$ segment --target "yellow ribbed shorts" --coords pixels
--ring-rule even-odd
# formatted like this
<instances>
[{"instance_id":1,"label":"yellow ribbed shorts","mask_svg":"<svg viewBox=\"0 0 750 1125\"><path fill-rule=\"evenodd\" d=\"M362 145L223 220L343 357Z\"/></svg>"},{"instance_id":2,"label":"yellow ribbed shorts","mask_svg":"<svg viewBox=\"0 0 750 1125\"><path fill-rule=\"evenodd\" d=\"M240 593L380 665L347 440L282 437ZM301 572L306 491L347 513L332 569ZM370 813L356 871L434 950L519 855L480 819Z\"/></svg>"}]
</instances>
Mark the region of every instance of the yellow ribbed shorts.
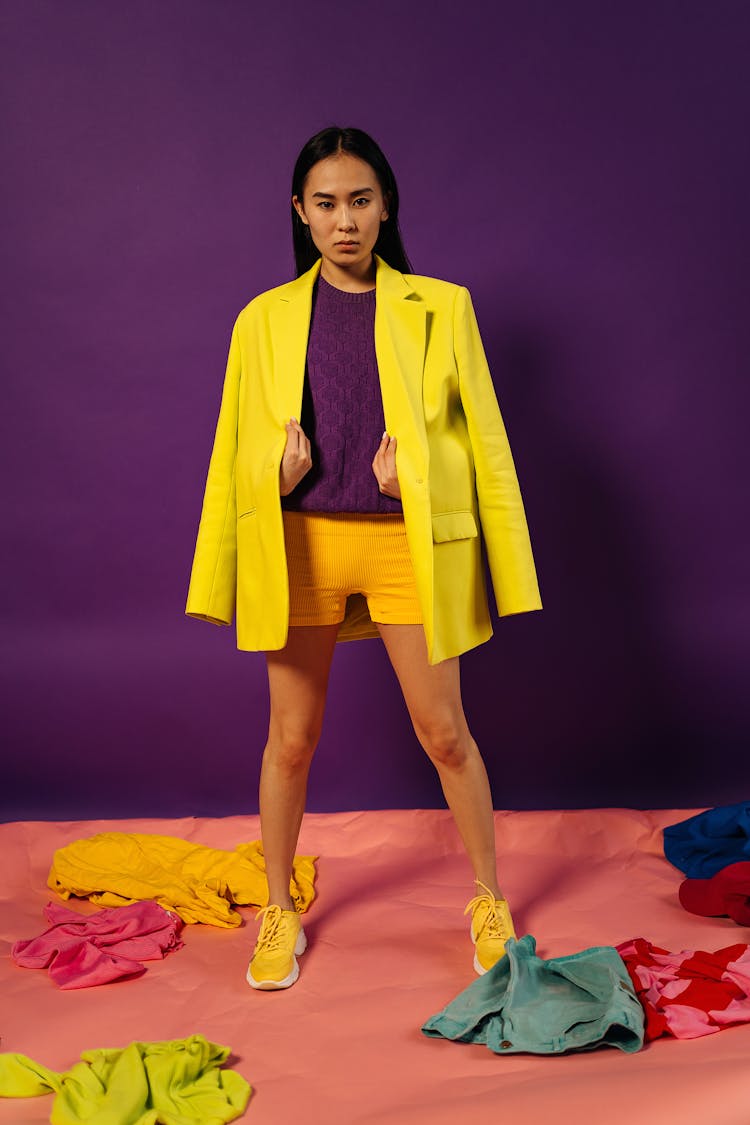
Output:
<instances>
[{"instance_id":1,"label":"yellow ribbed shorts","mask_svg":"<svg viewBox=\"0 0 750 1125\"><path fill-rule=\"evenodd\" d=\"M366 598L371 619L382 624L422 624L422 619L403 517L400 513L377 514L304 512L284 511L283 516L289 582L291 626L339 624L345 617L347 596L358 593Z\"/></svg>"}]
</instances>

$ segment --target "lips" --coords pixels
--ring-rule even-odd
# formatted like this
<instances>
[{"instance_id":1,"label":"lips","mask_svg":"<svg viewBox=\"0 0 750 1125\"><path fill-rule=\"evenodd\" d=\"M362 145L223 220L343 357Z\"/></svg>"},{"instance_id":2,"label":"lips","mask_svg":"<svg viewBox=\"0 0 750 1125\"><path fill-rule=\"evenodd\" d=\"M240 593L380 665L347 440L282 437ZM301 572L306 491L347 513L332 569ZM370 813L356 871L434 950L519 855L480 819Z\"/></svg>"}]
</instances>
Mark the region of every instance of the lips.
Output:
<instances>
[{"instance_id":1,"label":"lips","mask_svg":"<svg viewBox=\"0 0 750 1125\"><path fill-rule=\"evenodd\" d=\"M336 243L335 245L345 247L352 247L357 245L356 241L347 240L343 240Z\"/></svg>"}]
</instances>

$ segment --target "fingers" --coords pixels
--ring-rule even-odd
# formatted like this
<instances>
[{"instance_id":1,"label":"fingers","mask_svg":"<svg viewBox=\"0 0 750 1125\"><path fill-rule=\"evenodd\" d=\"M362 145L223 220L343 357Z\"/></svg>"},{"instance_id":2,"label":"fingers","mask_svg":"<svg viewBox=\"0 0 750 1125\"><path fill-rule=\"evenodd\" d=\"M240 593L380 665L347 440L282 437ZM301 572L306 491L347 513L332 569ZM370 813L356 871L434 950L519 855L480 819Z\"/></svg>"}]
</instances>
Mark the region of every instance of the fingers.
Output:
<instances>
[{"instance_id":1,"label":"fingers","mask_svg":"<svg viewBox=\"0 0 750 1125\"><path fill-rule=\"evenodd\" d=\"M291 418L285 427L287 432L287 441L283 456L284 460L293 462L300 461L310 461L311 445L302 428L295 418Z\"/></svg>"},{"instance_id":2,"label":"fingers","mask_svg":"<svg viewBox=\"0 0 750 1125\"><path fill-rule=\"evenodd\" d=\"M376 453L376 457L384 458L390 456L395 465L395 455L397 439L389 435L386 430L383 434L380 444Z\"/></svg>"},{"instance_id":3,"label":"fingers","mask_svg":"<svg viewBox=\"0 0 750 1125\"><path fill-rule=\"evenodd\" d=\"M291 417L285 427L287 434L287 448L298 449L302 446L303 441L307 441L306 435L296 418Z\"/></svg>"},{"instance_id":4,"label":"fingers","mask_svg":"<svg viewBox=\"0 0 750 1125\"><path fill-rule=\"evenodd\" d=\"M282 495L288 495L312 466L311 445L296 417L291 417L285 425L287 438L280 468L280 490ZM396 499L401 499L401 494L396 465L397 439L384 432L372 463L372 469L375 476L381 493Z\"/></svg>"},{"instance_id":5,"label":"fingers","mask_svg":"<svg viewBox=\"0 0 750 1125\"><path fill-rule=\"evenodd\" d=\"M372 464L372 468L377 481L380 492L393 498L400 499L401 494L396 467L396 456L397 438L388 435L387 431L384 433Z\"/></svg>"},{"instance_id":6,"label":"fingers","mask_svg":"<svg viewBox=\"0 0 750 1125\"><path fill-rule=\"evenodd\" d=\"M298 421L293 416L285 426L287 438L280 466L279 482L281 495L288 495L312 466L311 447L310 443Z\"/></svg>"}]
</instances>

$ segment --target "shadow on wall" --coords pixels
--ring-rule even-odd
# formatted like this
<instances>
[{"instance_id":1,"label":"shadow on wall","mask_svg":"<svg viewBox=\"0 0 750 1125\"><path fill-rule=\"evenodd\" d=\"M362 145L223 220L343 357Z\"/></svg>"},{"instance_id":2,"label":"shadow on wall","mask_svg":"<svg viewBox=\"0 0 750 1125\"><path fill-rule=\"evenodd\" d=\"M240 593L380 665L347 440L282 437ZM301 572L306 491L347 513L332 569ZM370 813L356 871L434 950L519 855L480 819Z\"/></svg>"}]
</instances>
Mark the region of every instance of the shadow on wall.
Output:
<instances>
[{"instance_id":1,"label":"shadow on wall","mask_svg":"<svg viewBox=\"0 0 750 1125\"><path fill-rule=\"evenodd\" d=\"M669 747L667 733L675 723L670 713L669 669L654 629L652 610L658 592L646 535L618 481L615 458L604 459L608 436L586 430L585 411L562 401L577 388L575 351L563 334L516 317L485 338L491 369L500 376L499 395L526 504L544 606L542 613L500 619L493 643L463 657L464 697L472 728L488 763L497 808L642 804L644 774L649 774L649 800L674 794L674 774L685 747Z\"/></svg>"}]
</instances>

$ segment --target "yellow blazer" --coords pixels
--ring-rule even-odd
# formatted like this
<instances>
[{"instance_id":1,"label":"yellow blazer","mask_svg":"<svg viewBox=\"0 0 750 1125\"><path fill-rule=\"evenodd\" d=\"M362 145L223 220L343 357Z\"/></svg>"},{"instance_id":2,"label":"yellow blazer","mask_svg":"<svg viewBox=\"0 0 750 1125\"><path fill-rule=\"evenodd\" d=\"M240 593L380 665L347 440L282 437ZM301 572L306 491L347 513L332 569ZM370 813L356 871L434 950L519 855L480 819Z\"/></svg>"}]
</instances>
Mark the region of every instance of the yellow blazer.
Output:
<instances>
[{"instance_id":1,"label":"yellow blazer","mask_svg":"<svg viewBox=\"0 0 750 1125\"><path fill-rule=\"evenodd\" d=\"M468 290L442 280L400 273L376 256L375 344L386 428L397 440L397 466L406 531L416 579L430 662L434 664L481 644L492 635L478 530L480 525L500 616L542 608L520 488ZM186 604L187 615L221 624L231 625L236 607L237 648L244 650L278 650L286 645L289 613L288 579L278 474L290 416L300 418L313 287L320 268L320 260L302 277L258 295L239 313L233 330ZM338 640L378 635L360 595L350 598Z\"/></svg>"}]
</instances>

